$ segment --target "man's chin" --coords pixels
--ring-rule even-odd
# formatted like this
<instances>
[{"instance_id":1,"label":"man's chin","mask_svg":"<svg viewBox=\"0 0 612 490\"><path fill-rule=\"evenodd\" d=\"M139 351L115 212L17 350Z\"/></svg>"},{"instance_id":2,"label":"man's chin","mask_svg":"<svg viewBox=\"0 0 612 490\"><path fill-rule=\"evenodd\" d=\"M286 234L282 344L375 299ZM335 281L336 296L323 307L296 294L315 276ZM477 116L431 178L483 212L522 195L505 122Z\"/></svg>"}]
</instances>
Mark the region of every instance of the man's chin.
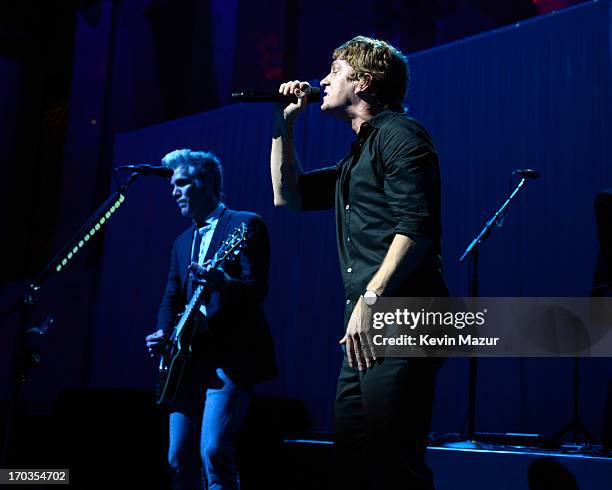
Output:
<instances>
[{"instance_id":1,"label":"man's chin","mask_svg":"<svg viewBox=\"0 0 612 490\"><path fill-rule=\"evenodd\" d=\"M321 105L320 110L327 115L343 120L347 119L346 118L346 112L344 107L340 106L333 106L329 104L325 103Z\"/></svg>"}]
</instances>

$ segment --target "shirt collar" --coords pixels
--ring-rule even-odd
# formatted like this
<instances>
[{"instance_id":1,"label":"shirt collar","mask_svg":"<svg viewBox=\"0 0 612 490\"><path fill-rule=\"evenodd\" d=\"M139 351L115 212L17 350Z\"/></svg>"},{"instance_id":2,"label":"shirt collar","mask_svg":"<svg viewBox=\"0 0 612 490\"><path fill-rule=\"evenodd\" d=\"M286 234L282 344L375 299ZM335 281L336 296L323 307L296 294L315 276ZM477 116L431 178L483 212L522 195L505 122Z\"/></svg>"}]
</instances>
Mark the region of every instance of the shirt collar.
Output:
<instances>
[{"instance_id":1,"label":"shirt collar","mask_svg":"<svg viewBox=\"0 0 612 490\"><path fill-rule=\"evenodd\" d=\"M389 109L387 109L380 112L368 120L363 123L360 128L358 135L361 136L362 132L366 132L365 137L369 136L373 129L378 129L385 123L391 119L403 114L403 112L401 112Z\"/></svg>"},{"instance_id":2,"label":"shirt collar","mask_svg":"<svg viewBox=\"0 0 612 490\"><path fill-rule=\"evenodd\" d=\"M359 154L365 141L375 130L380 128L383 124L391 119L403 114L403 112L387 109L380 112L368 120L362 123L356 138L351 144L351 155Z\"/></svg>"},{"instance_id":3,"label":"shirt collar","mask_svg":"<svg viewBox=\"0 0 612 490\"><path fill-rule=\"evenodd\" d=\"M221 202L219 202L218 206L200 223L204 223L198 226L198 228L204 228L216 223L226 206Z\"/></svg>"}]
</instances>

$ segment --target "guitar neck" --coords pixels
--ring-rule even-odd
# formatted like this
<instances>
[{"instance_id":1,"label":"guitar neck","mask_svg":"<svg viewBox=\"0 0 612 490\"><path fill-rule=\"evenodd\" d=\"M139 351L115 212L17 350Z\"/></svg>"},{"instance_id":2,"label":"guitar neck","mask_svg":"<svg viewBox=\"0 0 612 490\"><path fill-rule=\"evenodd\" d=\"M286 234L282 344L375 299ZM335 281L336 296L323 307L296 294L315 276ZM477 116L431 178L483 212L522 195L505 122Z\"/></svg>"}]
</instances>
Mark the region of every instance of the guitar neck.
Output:
<instances>
[{"instance_id":1,"label":"guitar neck","mask_svg":"<svg viewBox=\"0 0 612 490\"><path fill-rule=\"evenodd\" d=\"M194 291L189 302L186 307L184 312L181 317L180 321L177 323L176 328L177 332L181 331L186 323L190 321L194 311L197 305L202 297L204 290L204 285L199 285Z\"/></svg>"},{"instance_id":2,"label":"guitar neck","mask_svg":"<svg viewBox=\"0 0 612 490\"><path fill-rule=\"evenodd\" d=\"M219 250L214 255L208 264L208 268L216 268L232 255L236 253L240 250L240 246L244 239L244 235L246 231L246 225L243 223L234 233L230 239L223 244ZM177 333L180 333L186 323L191 320L193 313L201 299L204 291L204 285L199 285L194 291L188 304L180 320L176 326Z\"/></svg>"}]
</instances>

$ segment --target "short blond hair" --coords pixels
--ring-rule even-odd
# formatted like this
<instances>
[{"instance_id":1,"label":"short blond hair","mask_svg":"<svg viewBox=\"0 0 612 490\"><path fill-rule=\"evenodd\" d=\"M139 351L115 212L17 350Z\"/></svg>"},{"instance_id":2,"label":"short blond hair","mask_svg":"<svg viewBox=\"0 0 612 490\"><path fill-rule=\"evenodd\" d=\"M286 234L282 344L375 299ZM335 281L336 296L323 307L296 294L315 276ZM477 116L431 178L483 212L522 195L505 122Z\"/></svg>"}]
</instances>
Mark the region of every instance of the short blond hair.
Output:
<instances>
[{"instance_id":1,"label":"short blond hair","mask_svg":"<svg viewBox=\"0 0 612 490\"><path fill-rule=\"evenodd\" d=\"M195 179L197 187L201 187L203 183L208 181L212 182L214 192L217 198L221 199L223 186L223 171L220 161L216 155L211 152L195 151L188 149L177 149L165 155L162 160L162 165L169 168L176 169L179 167L185 167L191 177Z\"/></svg>"},{"instance_id":2,"label":"short blond hair","mask_svg":"<svg viewBox=\"0 0 612 490\"><path fill-rule=\"evenodd\" d=\"M409 83L409 71L406 57L396 48L384 41L362 36L357 36L335 49L333 53L333 60L343 59L355 70L354 79L360 79L366 72L372 76L372 88L375 98L383 104L401 106L406 95Z\"/></svg>"}]
</instances>

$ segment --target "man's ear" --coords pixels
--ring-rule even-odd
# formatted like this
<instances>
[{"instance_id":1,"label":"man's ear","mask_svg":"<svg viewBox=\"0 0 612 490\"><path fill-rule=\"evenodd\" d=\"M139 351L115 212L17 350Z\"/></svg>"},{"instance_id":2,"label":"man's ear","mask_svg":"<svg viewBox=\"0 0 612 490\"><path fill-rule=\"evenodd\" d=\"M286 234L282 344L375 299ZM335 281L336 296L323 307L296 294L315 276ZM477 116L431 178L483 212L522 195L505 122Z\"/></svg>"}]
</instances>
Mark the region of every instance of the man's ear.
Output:
<instances>
[{"instance_id":1,"label":"man's ear","mask_svg":"<svg viewBox=\"0 0 612 490\"><path fill-rule=\"evenodd\" d=\"M357 94L358 93L364 92L371 88L372 82L372 76L371 74L366 72L361 75L357 81L355 90Z\"/></svg>"}]
</instances>

